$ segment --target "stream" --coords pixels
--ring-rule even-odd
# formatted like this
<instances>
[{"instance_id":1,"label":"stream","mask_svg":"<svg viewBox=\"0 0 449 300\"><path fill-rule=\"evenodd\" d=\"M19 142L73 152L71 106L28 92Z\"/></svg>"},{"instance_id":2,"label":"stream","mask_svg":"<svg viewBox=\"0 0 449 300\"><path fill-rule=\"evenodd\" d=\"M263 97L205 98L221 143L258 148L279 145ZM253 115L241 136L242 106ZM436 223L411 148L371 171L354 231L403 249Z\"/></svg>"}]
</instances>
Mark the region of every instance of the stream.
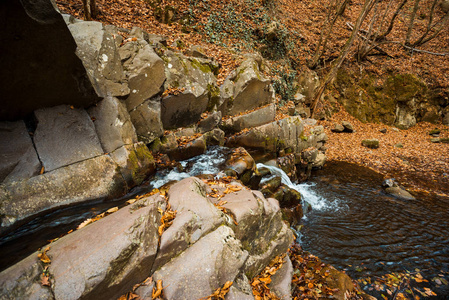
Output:
<instances>
[{"instance_id":1,"label":"stream","mask_svg":"<svg viewBox=\"0 0 449 300\"><path fill-rule=\"evenodd\" d=\"M324 170L315 171L308 182L299 184L294 183L278 168L257 164L266 167L274 174L281 176L283 183L299 191L312 208L303 219L298 241L304 249L319 257L325 262L347 272L352 278L360 280L361 286L366 292L379 298L382 291L378 291L374 284L362 284L363 280L369 277L373 282L386 274L407 272L420 273L426 281L417 286L431 288L438 296L431 299L449 299L449 287L443 283L449 281L449 199L420 193L416 200L410 201L401 200L385 194L380 186L384 178L374 171L344 162L326 163ZM229 149L216 147L195 158L181 162L182 169L166 170L158 173L145 184L126 196L114 201L92 203L75 207L65 208L37 218L6 236L0 237L0 271L17 262L46 244L48 240L56 238L77 227L82 221L106 210L111 207L124 205L127 199L159 187L171 181L202 174L218 174L223 168Z\"/></svg>"}]
</instances>

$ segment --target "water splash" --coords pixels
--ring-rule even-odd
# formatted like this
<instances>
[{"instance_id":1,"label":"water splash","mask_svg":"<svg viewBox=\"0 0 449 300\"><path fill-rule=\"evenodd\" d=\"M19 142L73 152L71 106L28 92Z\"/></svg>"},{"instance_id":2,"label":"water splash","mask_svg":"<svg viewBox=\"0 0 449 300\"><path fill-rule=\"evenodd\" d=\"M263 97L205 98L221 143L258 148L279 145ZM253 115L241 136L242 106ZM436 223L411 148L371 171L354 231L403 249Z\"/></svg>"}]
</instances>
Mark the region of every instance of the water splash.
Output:
<instances>
[{"instance_id":1,"label":"water splash","mask_svg":"<svg viewBox=\"0 0 449 300\"><path fill-rule=\"evenodd\" d=\"M195 176L203 174L215 174L219 173L222 167L226 160L229 149L224 147L212 147L203 154L181 162L180 163L184 170L182 173L175 169L169 171L165 170L157 174L154 179L151 183L154 188L159 188L165 184L172 181L178 181L188 177Z\"/></svg>"},{"instance_id":2,"label":"water splash","mask_svg":"<svg viewBox=\"0 0 449 300\"><path fill-rule=\"evenodd\" d=\"M266 168L270 170L271 174L281 177L281 182L291 188L297 191L302 195L302 199L311 205L313 210L335 209L338 204L338 200L332 202L332 204L323 197L317 193L314 189L315 183L303 183L297 184L292 182L285 172L281 169L277 167L266 165L261 163L257 163L257 168Z\"/></svg>"}]
</instances>

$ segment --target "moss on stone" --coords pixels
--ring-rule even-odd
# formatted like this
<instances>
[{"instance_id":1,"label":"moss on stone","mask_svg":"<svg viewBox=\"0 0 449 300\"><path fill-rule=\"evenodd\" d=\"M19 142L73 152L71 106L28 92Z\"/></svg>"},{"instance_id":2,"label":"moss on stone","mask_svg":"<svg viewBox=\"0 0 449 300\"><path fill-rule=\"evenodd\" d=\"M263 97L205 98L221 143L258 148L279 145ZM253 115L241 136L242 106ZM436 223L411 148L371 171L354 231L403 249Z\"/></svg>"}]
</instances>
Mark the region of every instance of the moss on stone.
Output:
<instances>
[{"instance_id":1,"label":"moss on stone","mask_svg":"<svg viewBox=\"0 0 449 300\"><path fill-rule=\"evenodd\" d=\"M415 76L410 74L403 74L389 75L384 82L371 73L353 74L343 68L339 70L335 83L335 86L340 95L338 100L350 114L363 122L383 123L393 125L395 119L396 107L398 102L406 102L415 98L419 102L427 100L428 95L428 90L425 84Z\"/></svg>"},{"instance_id":2,"label":"moss on stone","mask_svg":"<svg viewBox=\"0 0 449 300\"><path fill-rule=\"evenodd\" d=\"M204 73L212 73L212 71L209 65L200 63L197 59L191 59L190 62L192 66L193 67L200 70Z\"/></svg>"}]
</instances>

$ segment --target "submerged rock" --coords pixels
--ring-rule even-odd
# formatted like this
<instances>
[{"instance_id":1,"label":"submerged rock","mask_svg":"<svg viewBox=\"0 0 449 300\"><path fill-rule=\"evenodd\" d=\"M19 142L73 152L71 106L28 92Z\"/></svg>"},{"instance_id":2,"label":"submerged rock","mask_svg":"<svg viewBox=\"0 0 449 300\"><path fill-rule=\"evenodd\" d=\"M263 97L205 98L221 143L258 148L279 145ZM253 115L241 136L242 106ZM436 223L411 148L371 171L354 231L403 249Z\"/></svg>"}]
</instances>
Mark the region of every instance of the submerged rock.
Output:
<instances>
[{"instance_id":1,"label":"submerged rock","mask_svg":"<svg viewBox=\"0 0 449 300\"><path fill-rule=\"evenodd\" d=\"M388 194L392 195L400 199L409 200L415 200L416 198L410 194L410 193L400 186L393 180L395 179L386 179L382 184L382 186Z\"/></svg>"}]
</instances>

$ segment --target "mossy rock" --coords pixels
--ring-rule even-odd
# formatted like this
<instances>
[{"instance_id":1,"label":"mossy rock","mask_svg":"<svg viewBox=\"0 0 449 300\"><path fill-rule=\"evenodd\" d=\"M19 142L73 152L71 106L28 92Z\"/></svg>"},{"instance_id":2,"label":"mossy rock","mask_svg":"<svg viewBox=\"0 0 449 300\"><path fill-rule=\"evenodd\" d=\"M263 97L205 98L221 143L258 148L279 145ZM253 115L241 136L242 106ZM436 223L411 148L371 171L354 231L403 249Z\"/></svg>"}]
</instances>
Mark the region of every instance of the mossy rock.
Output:
<instances>
[{"instance_id":1,"label":"mossy rock","mask_svg":"<svg viewBox=\"0 0 449 300\"><path fill-rule=\"evenodd\" d=\"M396 108L398 103L404 103L409 101L415 99L417 103L428 101L429 95L428 89L425 83L412 74L403 74L389 75L384 82L373 74L365 72L361 75L352 74L347 70L343 68L339 70L335 83L335 86L340 95L338 100L350 114L363 122L384 123L392 126L396 118Z\"/></svg>"},{"instance_id":2,"label":"mossy rock","mask_svg":"<svg viewBox=\"0 0 449 300\"><path fill-rule=\"evenodd\" d=\"M366 140L362 140L362 146L373 149L375 149L379 148L379 140L375 139L364 139Z\"/></svg>"},{"instance_id":3,"label":"mossy rock","mask_svg":"<svg viewBox=\"0 0 449 300\"><path fill-rule=\"evenodd\" d=\"M437 135L441 133L441 130L436 128L436 129L431 130L429 133L429 135Z\"/></svg>"}]
</instances>

